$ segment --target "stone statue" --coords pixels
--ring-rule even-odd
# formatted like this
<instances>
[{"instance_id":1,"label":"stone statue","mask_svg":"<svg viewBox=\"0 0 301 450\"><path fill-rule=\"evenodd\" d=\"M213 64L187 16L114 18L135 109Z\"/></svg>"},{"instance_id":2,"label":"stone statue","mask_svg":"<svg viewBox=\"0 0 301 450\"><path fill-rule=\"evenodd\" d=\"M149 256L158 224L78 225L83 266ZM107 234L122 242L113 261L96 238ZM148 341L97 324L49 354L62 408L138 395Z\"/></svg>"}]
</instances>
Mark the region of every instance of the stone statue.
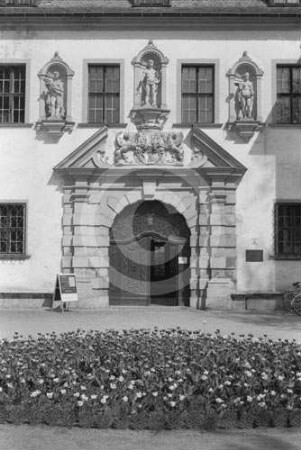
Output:
<instances>
[{"instance_id":1,"label":"stone statue","mask_svg":"<svg viewBox=\"0 0 301 450\"><path fill-rule=\"evenodd\" d=\"M247 120L253 119L252 115L253 111L254 97L254 91L253 84L250 80L250 76L249 72L245 72L243 76L243 80L236 83L234 83L238 86L235 97L236 103L236 108L237 120L240 120L240 113L242 114L242 118Z\"/></svg>"},{"instance_id":2,"label":"stone statue","mask_svg":"<svg viewBox=\"0 0 301 450\"><path fill-rule=\"evenodd\" d=\"M46 98L45 96L46 115L48 119L63 119L65 114L64 105L64 85L60 77L60 73L54 70L53 74L49 74L45 79L45 85L47 89Z\"/></svg>"},{"instance_id":3,"label":"stone statue","mask_svg":"<svg viewBox=\"0 0 301 450\"><path fill-rule=\"evenodd\" d=\"M158 72L154 66L154 60L148 59L146 67L142 71L142 79L139 84L138 89L141 93L141 106L159 107L158 106L157 102L158 86L160 82L160 78Z\"/></svg>"}]
</instances>

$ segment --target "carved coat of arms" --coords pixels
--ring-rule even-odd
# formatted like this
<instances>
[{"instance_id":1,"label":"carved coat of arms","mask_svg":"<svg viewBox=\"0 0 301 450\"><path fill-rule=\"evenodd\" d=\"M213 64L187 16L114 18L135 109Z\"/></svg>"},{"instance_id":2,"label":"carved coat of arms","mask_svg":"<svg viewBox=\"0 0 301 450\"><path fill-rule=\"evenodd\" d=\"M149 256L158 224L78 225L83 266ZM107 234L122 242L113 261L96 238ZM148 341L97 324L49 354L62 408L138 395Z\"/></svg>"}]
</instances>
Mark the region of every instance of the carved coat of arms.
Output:
<instances>
[{"instance_id":1,"label":"carved coat of arms","mask_svg":"<svg viewBox=\"0 0 301 450\"><path fill-rule=\"evenodd\" d=\"M114 155L114 161L116 165L153 165L157 164L166 165L182 165L184 154L182 145L183 141L183 134L180 132L170 132L154 131L151 133L144 133L141 131L136 133L122 132L118 133L116 137L116 149Z\"/></svg>"}]
</instances>

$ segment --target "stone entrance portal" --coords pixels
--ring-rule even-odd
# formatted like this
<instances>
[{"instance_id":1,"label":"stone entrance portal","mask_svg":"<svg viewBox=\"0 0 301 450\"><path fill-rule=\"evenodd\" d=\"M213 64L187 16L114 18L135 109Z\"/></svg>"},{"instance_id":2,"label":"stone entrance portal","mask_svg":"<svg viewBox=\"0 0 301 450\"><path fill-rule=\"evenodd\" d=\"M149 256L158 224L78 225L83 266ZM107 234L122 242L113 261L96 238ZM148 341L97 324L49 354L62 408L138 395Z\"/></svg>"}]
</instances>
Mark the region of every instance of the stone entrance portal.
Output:
<instances>
[{"instance_id":1,"label":"stone entrance portal","mask_svg":"<svg viewBox=\"0 0 301 450\"><path fill-rule=\"evenodd\" d=\"M172 306L183 305L188 306L190 293L189 287L190 277L189 261L190 257L190 250L189 239L190 231L183 216L172 207L157 201L143 201L126 207L116 216L110 231L110 237L109 260L110 264L109 275L110 282L109 289L109 299L110 305L138 305L161 304Z\"/></svg>"}]
</instances>

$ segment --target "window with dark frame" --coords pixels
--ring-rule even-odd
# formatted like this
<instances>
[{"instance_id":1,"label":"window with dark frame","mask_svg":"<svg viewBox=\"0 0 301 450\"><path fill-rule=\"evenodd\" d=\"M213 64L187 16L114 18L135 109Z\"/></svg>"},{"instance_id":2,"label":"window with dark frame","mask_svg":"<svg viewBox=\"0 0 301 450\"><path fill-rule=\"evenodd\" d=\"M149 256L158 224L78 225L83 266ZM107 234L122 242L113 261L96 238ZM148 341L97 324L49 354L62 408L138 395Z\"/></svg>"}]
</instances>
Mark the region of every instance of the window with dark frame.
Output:
<instances>
[{"instance_id":1,"label":"window with dark frame","mask_svg":"<svg viewBox=\"0 0 301 450\"><path fill-rule=\"evenodd\" d=\"M276 117L276 122L284 124L301 124L301 65L277 65L277 94Z\"/></svg>"},{"instance_id":2,"label":"window with dark frame","mask_svg":"<svg viewBox=\"0 0 301 450\"><path fill-rule=\"evenodd\" d=\"M26 205L19 203L7 203L3 204L0 204L0 257L3 255L25 255L25 241L26 219Z\"/></svg>"},{"instance_id":3,"label":"window with dark frame","mask_svg":"<svg viewBox=\"0 0 301 450\"><path fill-rule=\"evenodd\" d=\"M88 66L88 75L89 79L88 86L88 123L103 123L108 124L119 123L120 119L120 65L96 65L92 64Z\"/></svg>"},{"instance_id":4,"label":"window with dark frame","mask_svg":"<svg viewBox=\"0 0 301 450\"><path fill-rule=\"evenodd\" d=\"M214 123L214 65L182 65L182 88L181 92L182 102L182 123Z\"/></svg>"},{"instance_id":5,"label":"window with dark frame","mask_svg":"<svg viewBox=\"0 0 301 450\"><path fill-rule=\"evenodd\" d=\"M0 65L0 123L25 123L25 85L26 69L25 65Z\"/></svg>"},{"instance_id":6,"label":"window with dark frame","mask_svg":"<svg viewBox=\"0 0 301 450\"><path fill-rule=\"evenodd\" d=\"M301 258L301 203L277 203L275 206L275 251L276 257L288 259L297 259Z\"/></svg>"}]
</instances>

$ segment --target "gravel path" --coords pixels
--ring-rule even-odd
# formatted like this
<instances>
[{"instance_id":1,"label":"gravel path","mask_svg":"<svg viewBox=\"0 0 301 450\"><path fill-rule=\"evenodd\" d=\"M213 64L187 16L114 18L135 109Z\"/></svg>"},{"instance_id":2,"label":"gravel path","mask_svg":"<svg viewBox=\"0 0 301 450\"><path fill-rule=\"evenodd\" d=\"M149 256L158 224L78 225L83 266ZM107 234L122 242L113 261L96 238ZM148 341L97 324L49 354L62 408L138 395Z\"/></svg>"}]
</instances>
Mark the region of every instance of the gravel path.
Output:
<instances>
[{"instance_id":1,"label":"gravel path","mask_svg":"<svg viewBox=\"0 0 301 450\"><path fill-rule=\"evenodd\" d=\"M103 330L111 328L120 330L134 328L151 328L156 326L162 328L180 327L184 329L195 330L201 329L206 332L213 332L219 328L224 335L229 333L244 334L251 333L257 336L266 334L273 339L294 339L301 342L301 318L291 313L274 312L234 311L199 311L188 308L175 307L155 307L136 308L132 307L114 307L104 310L87 310L71 309L64 313L49 309L29 310L0 310L0 338L11 338L16 331L25 336L31 334L35 337L37 333L49 333L53 331L57 333L75 330L79 328L87 330L92 329Z\"/></svg>"}]
</instances>

